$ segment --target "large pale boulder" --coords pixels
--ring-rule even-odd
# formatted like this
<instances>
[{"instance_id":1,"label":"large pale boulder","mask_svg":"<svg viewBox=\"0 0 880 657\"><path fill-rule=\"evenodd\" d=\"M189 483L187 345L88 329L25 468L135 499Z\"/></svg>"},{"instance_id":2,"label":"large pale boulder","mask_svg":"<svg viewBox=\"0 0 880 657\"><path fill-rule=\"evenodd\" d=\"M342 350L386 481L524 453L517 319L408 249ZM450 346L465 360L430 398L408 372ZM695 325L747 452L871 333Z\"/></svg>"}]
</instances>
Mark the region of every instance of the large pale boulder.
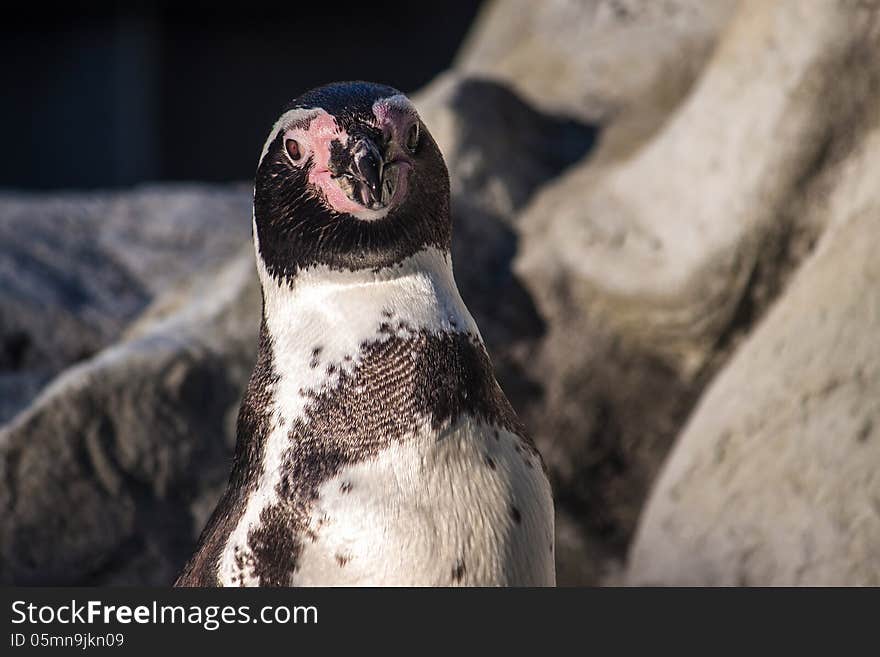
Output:
<instances>
[{"instance_id":1,"label":"large pale boulder","mask_svg":"<svg viewBox=\"0 0 880 657\"><path fill-rule=\"evenodd\" d=\"M782 298L709 389L676 446L647 507L633 547L627 580L640 584L709 585L880 585L880 298L880 193L874 191L873 205L864 206L829 231ZM874 165L880 164L880 148L875 149Z\"/></svg>"},{"instance_id":2,"label":"large pale boulder","mask_svg":"<svg viewBox=\"0 0 880 657\"><path fill-rule=\"evenodd\" d=\"M652 139L622 157L587 159L544 187L518 219L521 247L514 267L549 329L537 354L529 361L527 373L542 384L541 402L526 409L559 491L558 500L587 532L610 550L582 554L584 560L604 560L609 552L623 555L652 482L671 445L705 385L773 301L826 226L828 190L846 183L866 195L871 188L869 171L856 162L877 108L877 38L871 9L859 4L746 2L741 4L691 93ZM857 171L857 181L844 182L846 171Z\"/></svg>"},{"instance_id":3,"label":"large pale boulder","mask_svg":"<svg viewBox=\"0 0 880 657\"><path fill-rule=\"evenodd\" d=\"M713 352L719 336L728 326L759 261L798 227L799 217L785 212L806 183L820 171L839 131L838 122L858 119L877 96L862 94L864 83L874 77L870 67L849 70L851 62L878 63L877 48L868 51L872 58L860 56L877 33L868 10L856 4L764 3L744 2L687 102L673 116L661 133L631 158L609 167L581 166L544 191L523 218L523 247L518 269L549 315L557 312L559 304L578 307L611 323L614 329L672 361L686 375L698 371Z\"/></svg>"},{"instance_id":4,"label":"large pale boulder","mask_svg":"<svg viewBox=\"0 0 880 657\"><path fill-rule=\"evenodd\" d=\"M503 81L525 96L530 103L546 111L614 125L608 137L620 147L637 143L656 130L685 94L698 75L735 6L736 0L677 0L658 2L639 0L495 0L486 4L457 58L455 68L469 75L487 76Z\"/></svg>"}]
</instances>

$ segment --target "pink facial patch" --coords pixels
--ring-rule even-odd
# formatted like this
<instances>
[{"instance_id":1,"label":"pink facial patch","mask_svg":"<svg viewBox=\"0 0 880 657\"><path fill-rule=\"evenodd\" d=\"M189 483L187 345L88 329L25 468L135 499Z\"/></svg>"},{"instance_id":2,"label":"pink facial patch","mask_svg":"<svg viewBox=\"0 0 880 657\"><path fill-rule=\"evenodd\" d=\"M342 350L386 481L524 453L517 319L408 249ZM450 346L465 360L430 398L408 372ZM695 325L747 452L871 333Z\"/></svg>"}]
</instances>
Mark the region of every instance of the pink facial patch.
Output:
<instances>
[{"instance_id":1,"label":"pink facial patch","mask_svg":"<svg viewBox=\"0 0 880 657\"><path fill-rule=\"evenodd\" d=\"M285 131L285 139L295 139L303 151L303 162L311 156L312 166L308 176L309 182L321 191L328 205L337 212L350 214L369 213L369 210L349 199L332 177L329 167L331 142L338 141L344 145L348 142L348 134L339 127L332 116L322 109L317 109L313 118L304 126L295 126Z\"/></svg>"},{"instance_id":2,"label":"pink facial patch","mask_svg":"<svg viewBox=\"0 0 880 657\"><path fill-rule=\"evenodd\" d=\"M286 131L285 139L296 139L304 151L304 160L310 155L313 163L310 175L310 181L315 172L328 171L328 165L330 157L330 143L336 139L346 144L348 137L344 131L340 130L332 116L322 110L315 110L316 114L305 127L294 127Z\"/></svg>"},{"instance_id":3,"label":"pink facial patch","mask_svg":"<svg viewBox=\"0 0 880 657\"><path fill-rule=\"evenodd\" d=\"M299 167L311 158L312 165L308 175L309 183L322 193L323 199L332 210L367 221L381 219L406 196L408 179L412 161L401 145L406 131L415 116L415 110L403 95L379 100L372 106L377 127L381 127L391 139L385 154L386 167L395 167L398 171L397 183L392 198L386 207L378 210L372 210L351 199L334 179L329 168L331 143L338 140L344 147L349 144L349 136L345 130L341 129L332 116L322 109L314 109L312 119L293 125L284 132L284 139L296 139L302 152L302 159L292 162Z\"/></svg>"},{"instance_id":4,"label":"pink facial patch","mask_svg":"<svg viewBox=\"0 0 880 657\"><path fill-rule=\"evenodd\" d=\"M402 144L407 130L413 121L418 119L415 109L407 98L403 94L377 100L373 105L372 110L378 126L389 132L394 144Z\"/></svg>"}]
</instances>

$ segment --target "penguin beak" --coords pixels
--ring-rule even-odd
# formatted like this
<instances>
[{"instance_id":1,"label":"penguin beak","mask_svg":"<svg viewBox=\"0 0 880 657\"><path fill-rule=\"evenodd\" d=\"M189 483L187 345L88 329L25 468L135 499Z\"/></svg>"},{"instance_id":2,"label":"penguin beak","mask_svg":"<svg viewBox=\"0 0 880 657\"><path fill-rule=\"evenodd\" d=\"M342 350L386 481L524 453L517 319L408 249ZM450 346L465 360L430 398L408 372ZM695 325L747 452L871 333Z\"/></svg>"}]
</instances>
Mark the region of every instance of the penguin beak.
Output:
<instances>
[{"instance_id":1,"label":"penguin beak","mask_svg":"<svg viewBox=\"0 0 880 657\"><path fill-rule=\"evenodd\" d=\"M397 167L387 167L383 152L369 137L363 136L353 139L343 157L334 159L334 178L349 199L371 210L379 210L387 207L396 189L398 174ZM343 166L341 159L347 161Z\"/></svg>"},{"instance_id":2,"label":"penguin beak","mask_svg":"<svg viewBox=\"0 0 880 657\"><path fill-rule=\"evenodd\" d=\"M384 160L375 144L367 138L357 140L352 151L352 156L350 173L360 184L360 203L372 209L377 209L376 205L382 206L381 191L381 185L383 176Z\"/></svg>"}]
</instances>

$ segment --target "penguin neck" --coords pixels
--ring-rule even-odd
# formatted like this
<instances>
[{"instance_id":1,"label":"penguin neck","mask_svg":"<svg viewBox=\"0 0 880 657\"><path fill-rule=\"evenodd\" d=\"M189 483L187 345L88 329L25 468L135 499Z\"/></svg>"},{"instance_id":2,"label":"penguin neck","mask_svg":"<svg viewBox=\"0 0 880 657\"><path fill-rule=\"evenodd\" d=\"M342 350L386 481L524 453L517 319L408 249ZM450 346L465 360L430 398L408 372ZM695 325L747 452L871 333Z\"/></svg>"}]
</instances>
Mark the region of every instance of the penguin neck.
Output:
<instances>
[{"instance_id":1,"label":"penguin neck","mask_svg":"<svg viewBox=\"0 0 880 657\"><path fill-rule=\"evenodd\" d=\"M301 270L292 281L279 280L271 276L257 253L258 268L263 290L265 339L262 349L271 349L271 360L281 377L308 383L329 366L340 367L356 362L364 344L415 332L438 334L466 333L476 341L481 341L477 327L460 296L453 275L450 256L447 251L429 247L392 266L374 270L338 271L321 265Z\"/></svg>"}]
</instances>

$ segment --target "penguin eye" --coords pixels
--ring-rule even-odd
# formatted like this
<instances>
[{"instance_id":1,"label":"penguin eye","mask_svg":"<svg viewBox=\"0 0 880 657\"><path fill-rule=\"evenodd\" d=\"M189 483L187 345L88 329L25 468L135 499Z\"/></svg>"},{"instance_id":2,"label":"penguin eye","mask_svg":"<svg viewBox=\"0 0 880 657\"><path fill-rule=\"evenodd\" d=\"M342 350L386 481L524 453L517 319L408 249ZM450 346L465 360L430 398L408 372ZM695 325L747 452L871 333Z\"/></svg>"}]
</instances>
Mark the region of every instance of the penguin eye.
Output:
<instances>
[{"instance_id":1,"label":"penguin eye","mask_svg":"<svg viewBox=\"0 0 880 657\"><path fill-rule=\"evenodd\" d=\"M285 142L285 147L290 158L295 162L301 160L303 156L303 150L299 142L293 139L287 139Z\"/></svg>"},{"instance_id":2,"label":"penguin eye","mask_svg":"<svg viewBox=\"0 0 880 657\"><path fill-rule=\"evenodd\" d=\"M419 131L419 125L416 121L409 129L407 133L405 143L408 150L414 153L418 145L420 136Z\"/></svg>"}]
</instances>

